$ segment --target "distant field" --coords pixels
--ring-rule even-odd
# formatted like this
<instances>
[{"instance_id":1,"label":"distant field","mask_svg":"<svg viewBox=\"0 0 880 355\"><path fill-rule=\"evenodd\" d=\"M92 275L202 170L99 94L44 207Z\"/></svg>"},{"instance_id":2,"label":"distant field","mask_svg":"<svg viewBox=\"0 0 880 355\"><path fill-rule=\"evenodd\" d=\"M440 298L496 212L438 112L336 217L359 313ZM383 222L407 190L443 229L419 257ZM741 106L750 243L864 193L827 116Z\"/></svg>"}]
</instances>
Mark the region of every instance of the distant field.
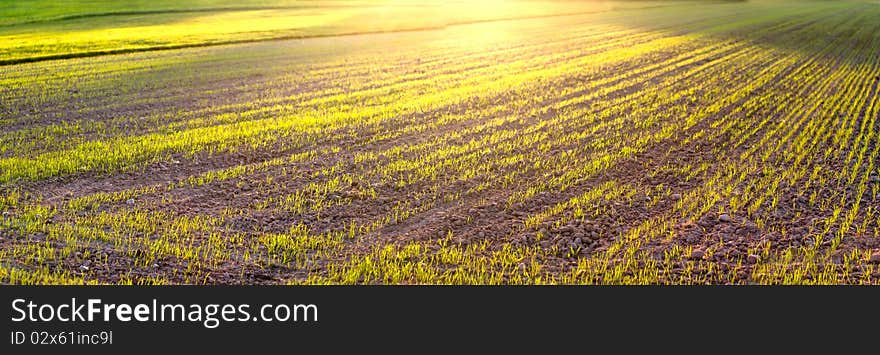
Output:
<instances>
[{"instance_id":1,"label":"distant field","mask_svg":"<svg viewBox=\"0 0 880 355\"><path fill-rule=\"evenodd\" d=\"M444 27L451 24L514 18L523 18L659 6L668 6L694 2L662 0L618 2L596 1L465 1L372 1L368 0L336 1L253 0L247 1L206 0L194 1L117 1L113 0L73 1L30 0L12 2L11 6L0 9L0 64L168 48L176 48L283 38L298 38L344 34L380 32Z\"/></svg>"},{"instance_id":2,"label":"distant field","mask_svg":"<svg viewBox=\"0 0 880 355\"><path fill-rule=\"evenodd\" d=\"M519 2L458 13L447 5L434 16L422 15L434 4L377 7L366 2L330 9L327 2L244 1L150 2L132 10L246 7L250 9L82 17L88 14L132 11L106 2L36 11L49 1L22 2L1 11L7 24L0 34L0 88L0 282L18 284L140 283L147 284L337 284L342 283L439 284L880 284L880 5L862 1L634 2L621 3ZM243 40L422 27L428 24L442 29L256 42L98 56L102 51ZM582 14L454 25L448 22L565 13ZM11 64L14 60L91 52L89 57Z\"/></svg>"}]
</instances>

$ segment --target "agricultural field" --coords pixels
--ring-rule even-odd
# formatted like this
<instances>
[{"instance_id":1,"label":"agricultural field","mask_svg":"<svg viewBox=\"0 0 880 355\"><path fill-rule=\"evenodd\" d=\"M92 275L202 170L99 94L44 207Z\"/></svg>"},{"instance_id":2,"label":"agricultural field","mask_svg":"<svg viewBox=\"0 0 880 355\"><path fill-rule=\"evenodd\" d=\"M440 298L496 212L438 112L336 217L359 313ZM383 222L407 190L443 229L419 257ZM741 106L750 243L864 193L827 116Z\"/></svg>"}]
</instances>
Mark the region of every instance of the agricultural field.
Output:
<instances>
[{"instance_id":1,"label":"agricultural field","mask_svg":"<svg viewBox=\"0 0 880 355\"><path fill-rule=\"evenodd\" d=\"M873 1L496 1L459 3L352 1L133 1L124 8L97 0L69 8L45 7L48 1L30 0L0 12L0 276L6 284L880 284L880 3Z\"/></svg>"},{"instance_id":2,"label":"agricultural field","mask_svg":"<svg viewBox=\"0 0 880 355\"><path fill-rule=\"evenodd\" d=\"M363 0L347 1L317 0L313 1L291 0L223 0L153 1L79 0L62 2L45 0L16 0L0 9L0 65L155 50L187 48L223 44L254 42L272 39L289 39L433 29L441 29L451 25L490 21L592 13L616 10L671 6L687 1L647 0L615 2L595 1L523 0L444 1L440 0Z\"/></svg>"}]
</instances>

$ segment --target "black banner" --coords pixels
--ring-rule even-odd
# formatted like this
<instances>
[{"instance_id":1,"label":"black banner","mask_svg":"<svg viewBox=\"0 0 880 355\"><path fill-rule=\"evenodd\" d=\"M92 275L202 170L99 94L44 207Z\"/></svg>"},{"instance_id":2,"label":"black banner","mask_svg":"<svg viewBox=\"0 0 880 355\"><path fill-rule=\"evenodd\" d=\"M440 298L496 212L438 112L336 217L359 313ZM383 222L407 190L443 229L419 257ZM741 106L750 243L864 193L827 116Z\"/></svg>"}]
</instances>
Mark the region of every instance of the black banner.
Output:
<instances>
[{"instance_id":1,"label":"black banner","mask_svg":"<svg viewBox=\"0 0 880 355\"><path fill-rule=\"evenodd\" d=\"M3 354L70 351L77 353L116 353L130 349L164 351L180 349L181 345L202 350L250 350L287 348L294 354L297 350L378 349L413 344L434 349L456 349L456 344L477 343L512 349L524 344L587 347L625 336L637 340L640 345L649 340L700 339L735 336L753 340L814 331L817 324L825 324L824 333L847 329L874 334L870 327L860 327L848 321L880 319L880 310L875 306L880 288L872 287L489 287L398 286L260 287L205 287L183 286L157 287L31 287L3 286L2 290L3 346Z\"/></svg>"}]
</instances>

